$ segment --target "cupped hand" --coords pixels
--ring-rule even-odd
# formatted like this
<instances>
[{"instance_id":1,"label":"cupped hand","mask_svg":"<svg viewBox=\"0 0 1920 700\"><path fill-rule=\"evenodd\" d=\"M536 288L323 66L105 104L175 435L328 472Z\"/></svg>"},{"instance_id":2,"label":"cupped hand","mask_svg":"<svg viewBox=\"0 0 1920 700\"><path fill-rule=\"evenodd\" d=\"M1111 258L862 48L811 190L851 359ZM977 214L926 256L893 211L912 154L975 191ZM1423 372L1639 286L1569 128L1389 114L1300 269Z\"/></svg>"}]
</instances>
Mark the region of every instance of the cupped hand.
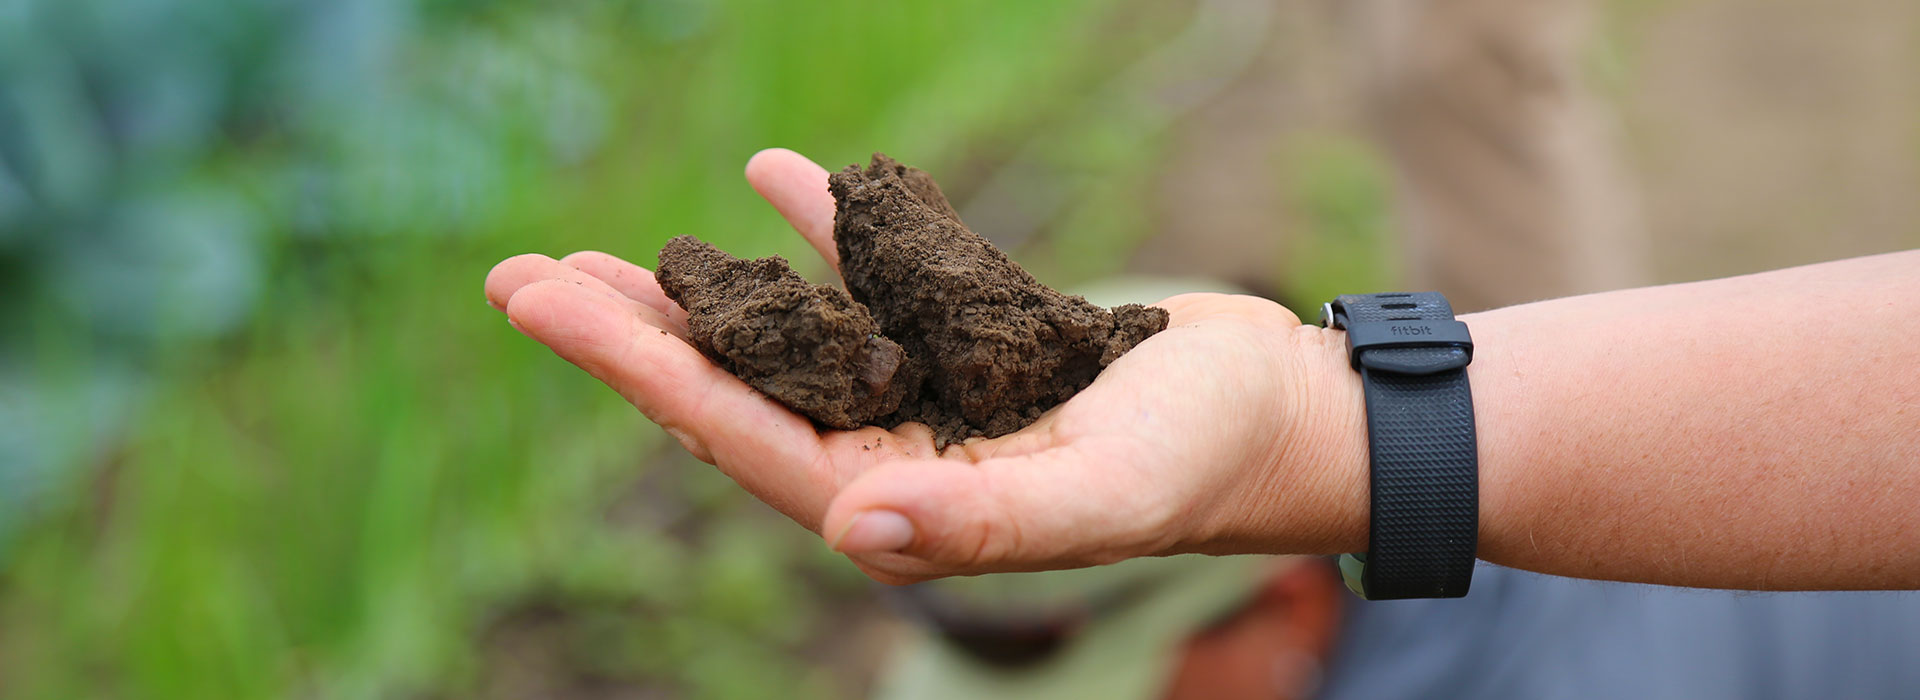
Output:
<instances>
[{"instance_id":1,"label":"cupped hand","mask_svg":"<svg viewBox=\"0 0 1920 700\"><path fill-rule=\"evenodd\" d=\"M1338 342L1271 301L1247 296L1187 293L1155 304L1171 313L1170 326L1114 362L1085 390L1017 433L934 449L931 431L918 424L850 431L822 430L708 361L685 340L686 314L663 294L650 271L604 253L580 251L559 260L532 254L507 259L490 271L486 296L517 328L613 388L702 460L715 465L749 492L820 535L877 581L905 583L951 575L1077 567L1141 556L1193 552L1331 553L1365 548L1365 431L1357 387ZM823 257L837 267L826 171L798 154L776 148L756 155L747 166L747 179Z\"/></svg>"}]
</instances>

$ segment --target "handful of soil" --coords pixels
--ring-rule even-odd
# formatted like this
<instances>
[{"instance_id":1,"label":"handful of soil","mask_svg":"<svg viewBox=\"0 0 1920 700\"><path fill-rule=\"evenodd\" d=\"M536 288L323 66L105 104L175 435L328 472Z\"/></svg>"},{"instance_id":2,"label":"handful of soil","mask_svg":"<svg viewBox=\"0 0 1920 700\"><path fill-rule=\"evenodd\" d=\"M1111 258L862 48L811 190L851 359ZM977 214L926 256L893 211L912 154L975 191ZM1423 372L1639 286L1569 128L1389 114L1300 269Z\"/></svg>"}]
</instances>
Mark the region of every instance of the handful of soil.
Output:
<instances>
[{"instance_id":1,"label":"handful of soil","mask_svg":"<svg viewBox=\"0 0 1920 700\"><path fill-rule=\"evenodd\" d=\"M742 261L688 235L671 240L661 254L657 277L665 293L689 312L690 339L706 356L751 385L821 424L840 429L918 421L932 427L938 447L973 436L997 437L1018 430L1090 384L1103 368L1169 323L1165 310L1129 304L1109 311L1042 285L986 240L965 227L932 178L877 153L865 170L853 165L829 178L837 206L834 234L846 290L806 282L779 256Z\"/></svg>"}]
</instances>

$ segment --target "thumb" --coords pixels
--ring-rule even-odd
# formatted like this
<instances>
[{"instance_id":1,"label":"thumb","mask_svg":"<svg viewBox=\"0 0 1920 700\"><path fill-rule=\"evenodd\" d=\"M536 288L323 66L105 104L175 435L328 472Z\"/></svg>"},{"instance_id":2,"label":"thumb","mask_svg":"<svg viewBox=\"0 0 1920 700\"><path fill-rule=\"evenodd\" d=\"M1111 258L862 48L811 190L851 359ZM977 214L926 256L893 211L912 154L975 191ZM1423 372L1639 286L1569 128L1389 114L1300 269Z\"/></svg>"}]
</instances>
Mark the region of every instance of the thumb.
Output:
<instances>
[{"instance_id":1,"label":"thumb","mask_svg":"<svg viewBox=\"0 0 1920 700\"><path fill-rule=\"evenodd\" d=\"M1170 544L1168 525L1178 510L1165 495L1173 489L1157 488L1142 477L1149 472L1064 447L1029 455L973 463L952 459L915 460L889 463L868 471L843 488L830 505L821 530L832 548L854 557L869 574L886 582L905 582L952 575L1097 565L1163 550Z\"/></svg>"}]
</instances>

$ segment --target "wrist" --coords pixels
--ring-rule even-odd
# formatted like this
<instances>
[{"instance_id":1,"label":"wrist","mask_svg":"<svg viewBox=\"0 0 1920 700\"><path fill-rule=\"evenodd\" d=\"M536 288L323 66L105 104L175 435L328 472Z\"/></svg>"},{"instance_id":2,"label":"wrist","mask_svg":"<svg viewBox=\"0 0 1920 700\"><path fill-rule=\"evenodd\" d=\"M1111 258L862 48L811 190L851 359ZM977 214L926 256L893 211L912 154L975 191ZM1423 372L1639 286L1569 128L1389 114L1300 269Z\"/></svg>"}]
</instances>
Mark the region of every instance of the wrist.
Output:
<instances>
[{"instance_id":1,"label":"wrist","mask_svg":"<svg viewBox=\"0 0 1920 700\"><path fill-rule=\"evenodd\" d=\"M1532 548L1529 521L1524 512L1526 487L1523 480L1530 473L1537 473L1546 462L1535 456L1535 441L1551 436L1529 426L1542 412L1533 403L1525 361L1526 353L1510 321L1513 311L1499 310L1460 317L1469 325L1476 339L1475 358L1467 371L1473 394L1478 437L1480 515L1479 520L1479 559L1506 562L1510 542Z\"/></svg>"},{"instance_id":2,"label":"wrist","mask_svg":"<svg viewBox=\"0 0 1920 700\"><path fill-rule=\"evenodd\" d=\"M1359 374L1353 370L1343 333L1303 324L1288 330L1274 355L1283 359L1280 408L1270 412L1276 419L1273 444L1251 467L1250 498L1241 501L1236 524L1217 534L1208 550L1292 554L1333 554L1367 551L1369 520L1369 445L1364 390ZM1479 466L1479 523L1480 559L1501 560L1509 542L1526 543L1525 484L1537 431L1527 426L1538 411L1530 402L1522 349L1516 347L1508 312L1489 312L1460 317L1473 331L1477 349L1468 370L1475 412Z\"/></svg>"},{"instance_id":3,"label":"wrist","mask_svg":"<svg viewBox=\"0 0 1920 700\"><path fill-rule=\"evenodd\" d=\"M1367 426L1362 385L1348 363L1343 335L1317 326L1302 325L1287 330L1277 356L1286 360L1281 376L1284 409L1273 412L1280 424L1272 431L1277 437L1253 470L1255 477L1249 514L1251 551L1281 554L1330 554L1363 550L1366 546L1368 457Z\"/></svg>"},{"instance_id":4,"label":"wrist","mask_svg":"<svg viewBox=\"0 0 1920 700\"><path fill-rule=\"evenodd\" d=\"M1366 550L1369 512L1368 492L1369 466L1368 426L1362 380L1352 369L1343 333L1333 332L1319 326L1302 326L1294 335L1311 348L1311 363L1303 380L1311 389L1309 419L1298 429L1311 445L1303 451L1304 464L1321 483L1321 526L1319 536L1305 553L1334 554Z\"/></svg>"}]
</instances>

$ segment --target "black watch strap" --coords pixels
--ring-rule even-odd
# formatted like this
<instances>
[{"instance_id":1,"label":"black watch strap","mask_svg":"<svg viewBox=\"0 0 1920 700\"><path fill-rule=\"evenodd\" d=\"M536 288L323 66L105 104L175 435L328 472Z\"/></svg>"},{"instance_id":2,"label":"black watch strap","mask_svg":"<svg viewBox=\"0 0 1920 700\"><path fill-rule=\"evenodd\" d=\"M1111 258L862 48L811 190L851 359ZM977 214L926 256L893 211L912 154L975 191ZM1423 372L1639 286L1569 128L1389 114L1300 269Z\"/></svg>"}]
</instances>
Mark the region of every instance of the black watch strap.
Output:
<instances>
[{"instance_id":1,"label":"black watch strap","mask_svg":"<svg viewBox=\"0 0 1920 700\"><path fill-rule=\"evenodd\" d=\"M1368 552L1341 562L1351 587L1368 600L1460 597L1467 594L1476 558L1478 519L1478 465L1473 406L1466 371L1472 355L1472 341L1464 323L1454 320L1451 306L1439 292L1342 295L1323 308L1323 324L1346 331L1350 360L1363 379L1371 460Z\"/></svg>"}]
</instances>

